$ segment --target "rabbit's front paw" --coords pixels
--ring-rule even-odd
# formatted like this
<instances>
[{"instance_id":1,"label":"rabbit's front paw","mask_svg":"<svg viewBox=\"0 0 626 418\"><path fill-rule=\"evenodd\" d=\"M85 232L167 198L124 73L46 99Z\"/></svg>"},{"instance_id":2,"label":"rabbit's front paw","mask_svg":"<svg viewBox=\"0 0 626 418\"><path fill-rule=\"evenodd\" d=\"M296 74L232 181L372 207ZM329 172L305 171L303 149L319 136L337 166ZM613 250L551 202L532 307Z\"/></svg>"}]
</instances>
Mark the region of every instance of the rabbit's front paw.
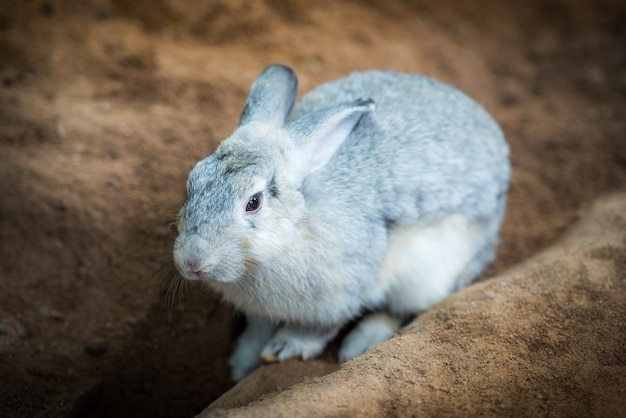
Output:
<instances>
[{"instance_id":1,"label":"rabbit's front paw","mask_svg":"<svg viewBox=\"0 0 626 418\"><path fill-rule=\"evenodd\" d=\"M299 357L303 359L308 359L319 355L324 349L326 345L339 331L340 327L335 327L331 329L316 330L301 328L286 327L280 329L265 346L261 353L262 360L268 363L285 360L290 358Z\"/></svg>"},{"instance_id":2,"label":"rabbit's front paw","mask_svg":"<svg viewBox=\"0 0 626 418\"><path fill-rule=\"evenodd\" d=\"M235 351L234 351L229 360L230 372L231 379L236 382L240 381L254 370L261 365L261 360L258 351L254 346L244 345L239 345Z\"/></svg>"},{"instance_id":3,"label":"rabbit's front paw","mask_svg":"<svg viewBox=\"0 0 626 418\"><path fill-rule=\"evenodd\" d=\"M229 364L231 372L231 379L235 381L241 380L255 369L261 364L261 360L259 356L260 351L270 339L278 326L274 323L266 319L252 316L247 316L247 325L244 331L239 337L236 348L229 360Z\"/></svg>"}]
</instances>

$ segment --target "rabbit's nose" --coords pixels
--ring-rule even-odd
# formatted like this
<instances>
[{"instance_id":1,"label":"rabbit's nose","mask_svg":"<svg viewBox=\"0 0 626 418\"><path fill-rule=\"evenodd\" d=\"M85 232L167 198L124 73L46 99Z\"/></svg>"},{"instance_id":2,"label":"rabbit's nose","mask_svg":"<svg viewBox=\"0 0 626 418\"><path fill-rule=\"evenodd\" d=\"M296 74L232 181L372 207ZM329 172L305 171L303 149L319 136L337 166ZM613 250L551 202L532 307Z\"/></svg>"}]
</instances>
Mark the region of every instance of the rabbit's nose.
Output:
<instances>
[{"instance_id":1,"label":"rabbit's nose","mask_svg":"<svg viewBox=\"0 0 626 418\"><path fill-rule=\"evenodd\" d=\"M183 262L183 268L181 273L186 279L193 280L202 279L207 278L207 274L213 269L213 263L203 258L199 257L191 257L182 260Z\"/></svg>"},{"instance_id":2,"label":"rabbit's nose","mask_svg":"<svg viewBox=\"0 0 626 418\"><path fill-rule=\"evenodd\" d=\"M194 273L198 273L207 270L211 268L211 263L210 263L203 259L198 257L192 257L184 260L184 265L188 271Z\"/></svg>"},{"instance_id":3,"label":"rabbit's nose","mask_svg":"<svg viewBox=\"0 0 626 418\"><path fill-rule=\"evenodd\" d=\"M209 253L208 248L209 244L204 238L197 234L193 234L180 241L175 252L175 261L180 267L179 269L184 276L191 279L194 278L199 278L200 273L205 272L211 268L212 264L209 260Z\"/></svg>"}]
</instances>

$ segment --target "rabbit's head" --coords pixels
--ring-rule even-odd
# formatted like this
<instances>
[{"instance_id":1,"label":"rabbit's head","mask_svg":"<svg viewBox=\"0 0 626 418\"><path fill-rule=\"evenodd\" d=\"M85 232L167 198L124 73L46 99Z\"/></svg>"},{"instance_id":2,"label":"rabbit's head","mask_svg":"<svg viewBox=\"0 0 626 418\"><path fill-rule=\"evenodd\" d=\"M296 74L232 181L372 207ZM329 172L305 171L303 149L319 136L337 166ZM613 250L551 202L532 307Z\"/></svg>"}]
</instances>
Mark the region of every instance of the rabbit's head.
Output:
<instances>
[{"instance_id":1,"label":"rabbit's head","mask_svg":"<svg viewBox=\"0 0 626 418\"><path fill-rule=\"evenodd\" d=\"M313 172L322 169L352 130L363 114L373 109L373 103L367 99L306 114L290 123L285 122L293 106L297 91L297 80L290 68L274 65L265 69L253 85L240 120L239 126L231 136L223 141L213 154L197 163L189 175L187 186L187 199L178 216L178 235L174 248L174 257L177 268L184 278L192 280L201 279L218 282L235 282L243 276L253 276L256 270L267 268L280 272L280 260L291 257L302 258L303 254L293 254L295 241L306 239L303 227L308 221L306 200L301 190L302 183Z\"/></svg>"}]
</instances>

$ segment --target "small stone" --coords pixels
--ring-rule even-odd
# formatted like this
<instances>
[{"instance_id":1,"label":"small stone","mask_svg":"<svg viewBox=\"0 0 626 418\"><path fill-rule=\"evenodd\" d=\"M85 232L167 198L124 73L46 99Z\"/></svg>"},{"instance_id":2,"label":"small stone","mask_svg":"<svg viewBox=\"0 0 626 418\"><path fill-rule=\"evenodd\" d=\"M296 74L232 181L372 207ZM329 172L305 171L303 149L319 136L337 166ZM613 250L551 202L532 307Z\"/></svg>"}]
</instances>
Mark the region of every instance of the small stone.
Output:
<instances>
[{"instance_id":1,"label":"small stone","mask_svg":"<svg viewBox=\"0 0 626 418\"><path fill-rule=\"evenodd\" d=\"M49 315L53 320L60 321L64 320L64 315L62 312L52 309L49 311Z\"/></svg>"},{"instance_id":2,"label":"small stone","mask_svg":"<svg viewBox=\"0 0 626 418\"><path fill-rule=\"evenodd\" d=\"M30 337L30 333L26 331L19 321L15 319L11 318L5 318L2 325L0 323L0 335L8 334L12 334L16 335L21 339L26 339Z\"/></svg>"},{"instance_id":3,"label":"small stone","mask_svg":"<svg viewBox=\"0 0 626 418\"><path fill-rule=\"evenodd\" d=\"M64 317L63 313L57 310L44 307L43 307L39 309L39 314L43 317L45 318L49 318L58 321L63 321Z\"/></svg>"},{"instance_id":4,"label":"small stone","mask_svg":"<svg viewBox=\"0 0 626 418\"><path fill-rule=\"evenodd\" d=\"M101 337L95 337L85 345L85 350L88 354L92 356L97 357L102 355L108 350L109 344L107 340Z\"/></svg>"}]
</instances>

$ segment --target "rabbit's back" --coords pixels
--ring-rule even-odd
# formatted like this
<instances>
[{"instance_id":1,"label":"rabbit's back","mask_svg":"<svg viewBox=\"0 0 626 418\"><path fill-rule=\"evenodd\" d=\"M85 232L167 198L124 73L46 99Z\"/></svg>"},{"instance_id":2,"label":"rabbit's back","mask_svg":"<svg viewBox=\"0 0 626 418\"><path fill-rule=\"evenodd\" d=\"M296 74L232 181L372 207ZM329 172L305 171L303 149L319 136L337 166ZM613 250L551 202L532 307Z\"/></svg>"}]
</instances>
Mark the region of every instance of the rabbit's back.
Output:
<instances>
[{"instance_id":1,"label":"rabbit's back","mask_svg":"<svg viewBox=\"0 0 626 418\"><path fill-rule=\"evenodd\" d=\"M392 222L426 224L450 213L461 213L471 220L484 220L502 215L509 175L508 147L498 126L485 109L457 89L425 76L402 74L390 71L356 72L345 78L324 84L305 95L292 111L290 121L306 113L363 98L373 99L376 109L364 117L324 170L311 176L307 189L315 201L315 193L336 196L335 201L338 205L348 205L369 195L373 201L368 209L379 212L367 216L381 216Z\"/></svg>"}]
</instances>

